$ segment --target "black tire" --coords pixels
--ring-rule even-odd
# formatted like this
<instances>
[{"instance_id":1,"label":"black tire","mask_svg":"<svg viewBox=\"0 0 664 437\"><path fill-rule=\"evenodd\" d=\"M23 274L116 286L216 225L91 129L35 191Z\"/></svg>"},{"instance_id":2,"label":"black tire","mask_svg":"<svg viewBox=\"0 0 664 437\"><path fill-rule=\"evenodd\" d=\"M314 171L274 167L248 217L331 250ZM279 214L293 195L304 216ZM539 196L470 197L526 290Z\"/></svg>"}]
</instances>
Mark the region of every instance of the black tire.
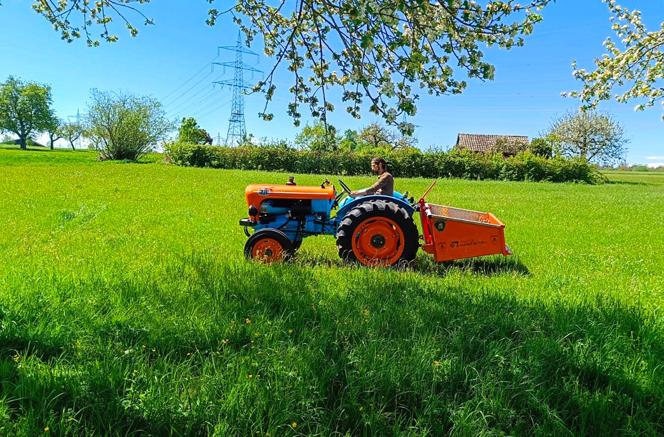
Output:
<instances>
[{"instance_id":1,"label":"black tire","mask_svg":"<svg viewBox=\"0 0 664 437\"><path fill-rule=\"evenodd\" d=\"M370 200L355 207L343 218L337 230L336 241L339 255L342 259L367 265L380 265L387 266L404 265L415 259L419 245L419 233L411 215L402 207L393 202L382 200ZM380 218L385 218L391 221L392 227L398 226L401 232L396 240L396 249L392 252L394 256L374 259L366 254L355 252L353 248L353 238L358 242L362 232L364 232L372 222L380 222ZM380 248L381 239L379 238L374 247ZM403 247L400 257L396 258L401 247ZM374 244L373 236L370 244ZM381 243L385 244L384 236ZM401 241L400 235L403 235L403 241ZM375 236L381 237L380 232ZM399 234L395 231L394 235Z\"/></svg>"},{"instance_id":2,"label":"black tire","mask_svg":"<svg viewBox=\"0 0 664 437\"><path fill-rule=\"evenodd\" d=\"M257 259L268 263L272 262L287 261L293 256L294 249L292 243L282 231L275 229L264 229L256 232L250 236L245 244L244 251L245 258L250 259ZM268 246L262 250L261 246ZM259 253L263 255L258 257Z\"/></svg>"}]
</instances>

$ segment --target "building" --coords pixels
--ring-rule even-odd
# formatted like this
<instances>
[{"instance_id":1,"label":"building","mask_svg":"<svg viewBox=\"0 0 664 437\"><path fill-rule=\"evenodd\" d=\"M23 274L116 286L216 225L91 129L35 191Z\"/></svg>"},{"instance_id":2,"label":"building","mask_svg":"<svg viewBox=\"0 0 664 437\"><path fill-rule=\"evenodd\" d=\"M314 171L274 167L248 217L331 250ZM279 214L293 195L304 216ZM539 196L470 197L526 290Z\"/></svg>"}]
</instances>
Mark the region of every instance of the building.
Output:
<instances>
[{"instance_id":1,"label":"building","mask_svg":"<svg viewBox=\"0 0 664 437\"><path fill-rule=\"evenodd\" d=\"M529 140L528 136L507 135L495 135L469 134L459 133L454 149L459 150L466 150L478 153L492 153L500 151L506 156L512 156L525 149L529 145Z\"/></svg>"}]
</instances>

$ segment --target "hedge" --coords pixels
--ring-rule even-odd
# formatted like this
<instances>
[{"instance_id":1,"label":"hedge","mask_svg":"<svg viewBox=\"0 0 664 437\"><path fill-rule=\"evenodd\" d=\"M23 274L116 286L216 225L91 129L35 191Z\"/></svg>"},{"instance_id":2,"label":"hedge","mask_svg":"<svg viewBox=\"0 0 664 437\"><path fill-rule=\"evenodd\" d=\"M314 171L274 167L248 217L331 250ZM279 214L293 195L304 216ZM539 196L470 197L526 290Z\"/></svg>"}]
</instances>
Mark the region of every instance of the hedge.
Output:
<instances>
[{"instance_id":1,"label":"hedge","mask_svg":"<svg viewBox=\"0 0 664 437\"><path fill-rule=\"evenodd\" d=\"M557 157L550 159L537 156L527 151L508 158L497 155L484 155L461 151L423 151L413 148L388 152L381 154L388 162L390 172L397 177L405 177L486 179L520 181L580 182L592 184L602 182L603 178L595 168L582 159ZM318 152L279 147L257 146L225 147L177 143L169 143L165 148L169 159L177 165L215 168L275 171L298 173L351 175L364 175L370 172L369 162L376 152Z\"/></svg>"}]
</instances>

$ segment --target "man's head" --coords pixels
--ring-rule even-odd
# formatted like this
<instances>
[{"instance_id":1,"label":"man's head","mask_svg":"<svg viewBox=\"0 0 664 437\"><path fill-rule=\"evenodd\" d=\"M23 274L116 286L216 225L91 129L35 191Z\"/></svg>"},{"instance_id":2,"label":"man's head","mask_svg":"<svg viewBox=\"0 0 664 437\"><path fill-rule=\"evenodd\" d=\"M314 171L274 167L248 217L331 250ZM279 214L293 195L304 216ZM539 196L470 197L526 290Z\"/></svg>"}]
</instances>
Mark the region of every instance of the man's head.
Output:
<instances>
[{"instance_id":1,"label":"man's head","mask_svg":"<svg viewBox=\"0 0 664 437\"><path fill-rule=\"evenodd\" d=\"M371 165L372 173L379 175L385 172L386 170L386 162L383 158L377 157L376 157L371 160Z\"/></svg>"}]
</instances>

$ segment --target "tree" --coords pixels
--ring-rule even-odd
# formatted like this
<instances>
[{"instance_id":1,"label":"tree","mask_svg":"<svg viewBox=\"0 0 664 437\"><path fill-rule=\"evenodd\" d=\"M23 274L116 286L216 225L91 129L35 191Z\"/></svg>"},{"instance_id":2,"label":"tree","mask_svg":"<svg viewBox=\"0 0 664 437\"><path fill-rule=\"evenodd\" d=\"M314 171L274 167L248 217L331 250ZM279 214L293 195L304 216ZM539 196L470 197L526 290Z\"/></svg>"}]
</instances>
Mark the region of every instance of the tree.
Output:
<instances>
[{"instance_id":1,"label":"tree","mask_svg":"<svg viewBox=\"0 0 664 437\"><path fill-rule=\"evenodd\" d=\"M154 99L118 93L103 92L98 90L91 90L91 102L88 109L87 120L90 135L99 141L101 159L128 160L135 160L147 153L174 128L174 124L167 119L161 104Z\"/></svg>"},{"instance_id":2,"label":"tree","mask_svg":"<svg viewBox=\"0 0 664 437\"><path fill-rule=\"evenodd\" d=\"M577 68L576 61L573 65L575 77L583 82L583 90L565 93L565 95L577 97L582 101L584 109L594 109L601 100L610 100L614 91L616 100L623 103L635 99L643 102L636 105L636 110L642 110L653 105L664 97L664 25L663 21L659 30L648 31L641 20L641 13L637 10L631 11L617 4L615 0L605 0L612 14L613 28L620 42L616 42L609 38L605 40L604 45L608 53L595 60L596 69L592 71Z\"/></svg>"},{"instance_id":3,"label":"tree","mask_svg":"<svg viewBox=\"0 0 664 437\"><path fill-rule=\"evenodd\" d=\"M553 139L548 136L541 138L534 138L528 147L529 150L535 155L549 159L553 157L555 148Z\"/></svg>"},{"instance_id":4,"label":"tree","mask_svg":"<svg viewBox=\"0 0 664 437\"><path fill-rule=\"evenodd\" d=\"M75 142L84 135L85 129L82 123L76 122L68 122L63 124L60 131L62 136L68 141L72 150L75 150Z\"/></svg>"},{"instance_id":5,"label":"tree","mask_svg":"<svg viewBox=\"0 0 664 437\"><path fill-rule=\"evenodd\" d=\"M52 109L50 112L50 117L46 131L49 137L49 146L52 151L54 147L54 143L58 140L62 138L61 129L63 122L62 120L58 118Z\"/></svg>"},{"instance_id":6,"label":"tree","mask_svg":"<svg viewBox=\"0 0 664 437\"><path fill-rule=\"evenodd\" d=\"M178 141L180 142L194 144L212 144L213 139L205 129L200 128L196 120L192 117L184 117L181 122L178 133Z\"/></svg>"},{"instance_id":7,"label":"tree","mask_svg":"<svg viewBox=\"0 0 664 437\"><path fill-rule=\"evenodd\" d=\"M350 129L346 129L343 134L338 140L338 149L346 151L355 151L361 149L365 147L365 143L360 137L357 131Z\"/></svg>"},{"instance_id":8,"label":"tree","mask_svg":"<svg viewBox=\"0 0 664 437\"><path fill-rule=\"evenodd\" d=\"M386 129L378 123L371 123L363 128L359 133L359 137L366 143L368 147L376 149L379 148L387 148L391 149L393 140L392 134Z\"/></svg>"},{"instance_id":9,"label":"tree","mask_svg":"<svg viewBox=\"0 0 664 437\"><path fill-rule=\"evenodd\" d=\"M101 151L103 143L101 137L97 136L93 130L88 126L84 126L85 128L81 136L85 137L88 141L87 148L90 150L94 150Z\"/></svg>"},{"instance_id":10,"label":"tree","mask_svg":"<svg viewBox=\"0 0 664 437\"><path fill-rule=\"evenodd\" d=\"M534 25L542 19L538 11L552 0L532 0L523 5L513 0L494 0L483 2L464 0L429 1L419 0L387 1L363 0L354 1L296 0L286 6L286 0L277 5L267 0L237 0L224 10L210 8L207 23L213 26L220 15L230 15L245 34L248 46L257 36L262 39L265 54L274 59L273 67L254 89L265 93L266 105L260 115L265 119L273 119L267 108L277 88L273 80L278 67L282 66L291 73L293 81L290 90L293 98L287 109L297 126L301 121L300 105L308 107L312 115L324 122L334 106L328 99L328 89L339 88L348 113L360 119L360 105L367 101L372 112L381 116L389 125L397 125L403 133L412 133L414 127L411 123L398 121L401 114L415 115L418 96L414 89L420 87L435 95L461 93L467 85L461 76L485 80L494 78L494 66L484 60L483 48L493 46L508 49L523 44L523 36L531 33ZM83 36L91 46L99 45L99 39L113 43L119 38L112 31L113 20L120 17L132 36L138 32L128 19L128 12L137 13L148 25L153 22L128 0L99 0L94 2L77 0L48 1L38 0L33 2L33 8L48 19L67 42ZM101 30L98 38L92 33Z\"/></svg>"},{"instance_id":11,"label":"tree","mask_svg":"<svg viewBox=\"0 0 664 437\"><path fill-rule=\"evenodd\" d=\"M403 149L413 147L417 141L413 137L406 135L401 135L388 129L385 127L377 123L371 123L362 129L359 134L359 137L367 147L374 148L385 148L391 150Z\"/></svg>"},{"instance_id":12,"label":"tree","mask_svg":"<svg viewBox=\"0 0 664 437\"><path fill-rule=\"evenodd\" d=\"M10 76L5 83L0 84L0 130L11 132L18 136L21 149L27 150L27 140L38 132L47 130L52 123L51 100L51 93L49 87L30 82L25 83L20 80Z\"/></svg>"},{"instance_id":13,"label":"tree","mask_svg":"<svg viewBox=\"0 0 664 437\"><path fill-rule=\"evenodd\" d=\"M527 141L520 141L516 139L512 138L498 138L495 143L493 147L493 152L502 154L503 157L512 156L516 155L521 152L525 151L527 149L528 145Z\"/></svg>"},{"instance_id":14,"label":"tree","mask_svg":"<svg viewBox=\"0 0 664 437\"><path fill-rule=\"evenodd\" d=\"M601 163L610 163L620 160L624 154L627 141L623 135L623 128L609 116L593 112L581 112L568 114L553 123L548 135L560 144L560 151L563 155L580 157L588 161L595 161Z\"/></svg>"},{"instance_id":15,"label":"tree","mask_svg":"<svg viewBox=\"0 0 664 437\"><path fill-rule=\"evenodd\" d=\"M313 125L305 125L301 132L296 136L295 141L296 146L315 151L334 151L338 149L336 134L336 130L333 126L319 122Z\"/></svg>"}]
</instances>

